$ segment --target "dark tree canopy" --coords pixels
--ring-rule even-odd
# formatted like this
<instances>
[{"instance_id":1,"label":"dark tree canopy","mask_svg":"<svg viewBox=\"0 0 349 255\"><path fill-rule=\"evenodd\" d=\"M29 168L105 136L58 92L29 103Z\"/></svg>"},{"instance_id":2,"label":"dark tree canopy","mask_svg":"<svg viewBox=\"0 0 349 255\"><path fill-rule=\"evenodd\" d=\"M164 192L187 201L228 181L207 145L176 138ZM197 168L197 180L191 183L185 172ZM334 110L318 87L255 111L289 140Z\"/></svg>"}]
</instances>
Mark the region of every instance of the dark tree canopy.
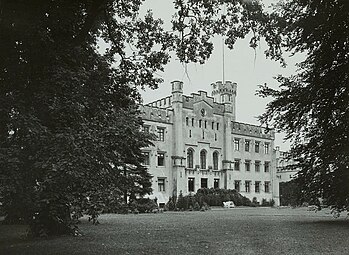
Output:
<instances>
[{"instance_id":1,"label":"dark tree canopy","mask_svg":"<svg viewBox=\"0 0 349 255\"><path fill-rule=\"evenodd\" d=\"M112 66L114 61L111 53L104 56L97 52L97 36L104 36L102 17L116 15L116 11L107 13L107 8L111 8L105 1L97 1L105 5L102 10L95 1L35 1L30 4L25 1L1 1L0 24L1 44L0 83L0 120L1 124L0 137L0 174L2 181L1 195L8 220L21 218L31 225L31 230L34 235L40 235L74 231L70 224L70 214L77 216L87 209L94 218L111 197L117 203L122 203L121 198L125 193L140 196L151 192L150 174L141 164L142 160L141 147L149 146L151 137L140 130L142 122L138 115L139 94L133 82L154 87L153 71L158 69L167 57L140 44L138 49L143 51L143 58L157 59L149 62L144 60L139 64L126 59L117 67ZM153 30L158 29L155 21L151 19L133 21L137 3L129 5L124 2L114 3L122 6L113 8L132 21L128 24L125 20L118 25L127 27L122 29L118 44L121 50L126 42L147 40L148 34L130 32L145 26L154 26Z\"/></svg>"},{"instance_id":2,"label":"dark tree canopy","mask_svg":"<svg viewBox=\"0 0 349 255\"><path fill-rule=\"evenodd\" d=\"M266 113L260 118L264 123L272 122L277 129L287 132L287 138L293 140L292 156L298 160L301 170L298 176L298 181L305 196L320 197L325 198L330 205L334 205L340 210L349 207L349 53L349 2L340 0L326 1L313 1L293 0L282 3L277 6L273 16L279 32L283 39L283 46L292 53L305 52L307 57L299 66L298 73L290 77L276 77L280 84L280 90L275 90L264 86L259 93L263 96L271 96L275 99L268 104Z\"/></svg>"}]
</instances>

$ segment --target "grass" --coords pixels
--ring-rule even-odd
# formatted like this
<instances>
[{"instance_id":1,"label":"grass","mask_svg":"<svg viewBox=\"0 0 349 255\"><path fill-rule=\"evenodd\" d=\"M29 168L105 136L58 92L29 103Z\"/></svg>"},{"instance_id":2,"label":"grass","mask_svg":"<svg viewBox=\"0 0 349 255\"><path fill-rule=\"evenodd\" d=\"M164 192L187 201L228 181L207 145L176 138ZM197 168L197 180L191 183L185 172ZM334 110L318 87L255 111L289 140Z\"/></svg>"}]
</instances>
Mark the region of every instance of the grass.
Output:
<instances>
[{"instance_id":1,"label":"grass","mask_svg":"<svg viewBox=\"0 0 349 255\"><path fill-rule=\"evenodd\" d=\"M168 212L156 214L122 215L103 215L100 219L101 225L93 226L84 219L80 227L84 234L80 237L72 237L68 236L43 239L25 239L25 226L15 225L16 226L0 225L0 254L131 254L222 254L349 254L349 221L343 216L335 220L328 211L312 212L308 211L304 208L296 209L252 208L238 208L230 209L215 208L205 212Z\"/></svg>"}]
</instances>

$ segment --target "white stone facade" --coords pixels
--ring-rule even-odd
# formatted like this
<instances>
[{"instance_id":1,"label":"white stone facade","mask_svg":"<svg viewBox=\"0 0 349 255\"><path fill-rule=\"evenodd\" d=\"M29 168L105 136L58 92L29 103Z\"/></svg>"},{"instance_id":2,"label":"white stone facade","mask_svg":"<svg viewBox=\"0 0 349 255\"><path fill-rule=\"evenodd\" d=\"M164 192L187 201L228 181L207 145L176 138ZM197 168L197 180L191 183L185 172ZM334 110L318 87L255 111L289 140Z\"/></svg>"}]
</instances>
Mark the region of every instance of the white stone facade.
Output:
<instances>
[{"instance_id":1,"label":"white stone facade","mask_svg":"<svg viewBox=\"0 0 349 255\"><path fill-rule=\"evenodd\" d=\"M278 206L278 184L274 182L276 175L276 162L274 146L274 139L275 135L273 130L266 131L263 127L237 122L235 117L236 107L235 107L237 84L230 82L217 82L212 84L212 97L207 95L206 91L200 91L189 96L183 95L183 83L179 81L172 81L172 95L147 104L141 107L142 117L145 129L158 136L158 140L154 142L154 146L143 149L145 156L145 163L149 168L149 172L153 175L152 186L159 203L165 203L170 196L178 195L181 191L184 195L191 193L202 187L212 188L213 187L231 189L236 189L243 195L251 199L256 197L258 201L274 199Z\"/></svg>"}]
</instances>

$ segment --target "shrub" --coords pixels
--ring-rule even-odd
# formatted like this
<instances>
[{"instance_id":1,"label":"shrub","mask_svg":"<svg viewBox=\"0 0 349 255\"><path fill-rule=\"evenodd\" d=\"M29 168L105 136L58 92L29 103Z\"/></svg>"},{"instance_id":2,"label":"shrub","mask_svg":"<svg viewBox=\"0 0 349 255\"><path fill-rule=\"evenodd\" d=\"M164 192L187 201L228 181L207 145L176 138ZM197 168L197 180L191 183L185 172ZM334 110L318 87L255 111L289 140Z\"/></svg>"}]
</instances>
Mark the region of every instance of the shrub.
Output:
<instances>
[{"instance_id":1,"label":"shrub","mask_svg":"<svg viewBox=\"0 0 349 255\"><path fill-rule=\"evenodd\" d=\"M146 213L153 212L153 210L158 208L158 207L154 200L147 198L139 198L141 199L136 199L129 204L131 205L129 205L132 212Z\"/></svg>"},{"instance_id":2,"label":"shrub","mask_svg":"<svg viewBox=\"0 0 349 255\"><path fill-rule=\"evenodd\" d=\"M259 206L259 202L258 202L256 197L253 197L251 205L254 206Z\"/></svg>"},{"instance_id":3,"label":"shrub","mask_svg":"<svg viewBox=\"0 0 349 255\"><path fill-rule=\"evenodd\" d=\"M165 209L172 211L177 210L195 210L197 211L202 209L203 207L206 211L211 206L221 206L224 202L229 201L233 201L235 205L240 206L257 206L252 204L249 198L243 196L235 190L219 189L213 189L203 188L198 190L194 196L190 194L184 197L182 193L179 194L178 198L174 197L169 199L168 203L166 205Z\"/></svg>"},{"instance_id":4,"label":"shrub","mask_svg":"<svg viewBox=\"0 0 349 255\"><path fill-rule=\"evenodd\" d=\"M198 202L197 201L194 205L194 211L199 211L200 210L200 206Z\"/></svg>"},{"instance_id":5,"label":"shrub","mask_svg":"<svg viewBox=\"0 0 349 255\"><path fill-rule=\"evenodd\" d=\"M176 207L176 197L170 197L168 202L167 202L165 206L168 211L174 211Z\"/></svg>"}]
</instances>

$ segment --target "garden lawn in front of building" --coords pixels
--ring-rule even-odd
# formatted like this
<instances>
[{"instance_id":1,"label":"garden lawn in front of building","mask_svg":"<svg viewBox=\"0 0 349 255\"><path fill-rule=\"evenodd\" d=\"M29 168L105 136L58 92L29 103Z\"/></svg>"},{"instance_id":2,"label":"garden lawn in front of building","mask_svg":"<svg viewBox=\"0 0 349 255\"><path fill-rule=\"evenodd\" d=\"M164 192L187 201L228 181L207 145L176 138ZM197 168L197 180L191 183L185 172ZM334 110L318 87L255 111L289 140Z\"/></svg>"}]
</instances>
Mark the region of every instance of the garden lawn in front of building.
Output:
<instances>
[{"instance_id":1,"label":"garden lawn in front of building","mask_svg":"<svg viewBox=\"0 0 349 255\"><path fill-rule=\"evenodd\" d=\"M26 227L22 225L0 225L0 254L36 254L40 255L57 254L136 254L217 254L349 254L349 219L345 219L345 214L335 220L327 208L317 212L309 211L305 208L286 208L282 209L272 208L244 208L238 207L229 209L215 208L205 212L168 212L152 214L130 214L126 215L114 214L102 215L99 220L100 225L93 225L84 218L79 226L84 236L74 237L68 236L39 239L25 239L25 232Z\"/></svg>"}]
</instances>

